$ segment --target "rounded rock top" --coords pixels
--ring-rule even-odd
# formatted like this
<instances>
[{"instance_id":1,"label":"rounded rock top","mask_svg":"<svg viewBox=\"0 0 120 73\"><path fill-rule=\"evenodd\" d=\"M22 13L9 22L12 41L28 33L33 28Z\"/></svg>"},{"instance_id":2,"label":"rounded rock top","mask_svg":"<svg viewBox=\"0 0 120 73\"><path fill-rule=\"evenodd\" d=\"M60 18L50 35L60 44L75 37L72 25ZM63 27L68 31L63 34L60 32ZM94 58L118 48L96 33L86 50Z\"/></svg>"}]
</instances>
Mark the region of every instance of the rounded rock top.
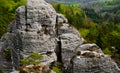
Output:
<instances>
[{"instance_id":1,"label":"rounded rock top","mask_svg":"<svg viewBox=\"0 0 120 73\"><path fill-rule=\"evenodd\" d=\"M27 20L28 20L32 21L30 23L28 22L26 23L31 24L32 24L32 23L37 22L41 24L42 25L50 26L54 26L56 23L56 12L54 8L48 3L43 0L27 0L27 12L26 10L27 16Z\"/></svg>"}]
</instances>

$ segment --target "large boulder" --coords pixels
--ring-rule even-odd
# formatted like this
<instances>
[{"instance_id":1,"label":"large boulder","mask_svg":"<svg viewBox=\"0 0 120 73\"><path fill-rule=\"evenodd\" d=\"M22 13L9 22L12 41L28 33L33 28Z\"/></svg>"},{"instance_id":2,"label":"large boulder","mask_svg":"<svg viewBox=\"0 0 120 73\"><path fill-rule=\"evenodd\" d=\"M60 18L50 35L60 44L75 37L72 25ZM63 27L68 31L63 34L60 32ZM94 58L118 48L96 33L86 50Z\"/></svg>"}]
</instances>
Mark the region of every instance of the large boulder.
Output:
<instances>
[{"instance_id":1,"label":"large boulder","mask_svg":"<svg viewBox=\"0 0 120 73\"><path fill-rule=\"evenodd\" d=\"M81 45L75 49L75 53L74 54L70 60L68 68L65 70L65 72L70 73L119 73L120 71L120 70L115 62L111 59L109 55L105 55L101 50L96 44L83 44Z\"/></svg>"},{"instance_id":2,"label":"large boulder","mask_svg":"<svg viewBox=\"0 0 120 73\"><path fill-rule=\"evenodd\" d=\"M57 57L55 51L57 44L57 39L55 30L56 20L56 16L57 16L56 12L52 6L44 1L45 0L28 0L27 2L27 6L21 6L17 8L16 12L16 16L14 21L10 23L10 25L8 27L7 33L2 37L1 42L1 50L6 50L7 48L11 48L12 50L12 57L13 65L15 68L16 69L18 68L20 59L28 56L30 53L35 52L39 53L40 54L44 56L43 60L41 60L41 64L42 63L49 66L52 64L50 63L57 61Z\"/></svg>"},{"instance_id":3,"label":"large boulder","mask_svg":"<svg viewBox=\"0 0 120 73\"><path fill-rule=\"evenodd\" d=\"M120 73L120 69L118 68L116 63L111 60L110 58L106 57L95 58L94 56L94 58L82 57L78 57L74 58L74 60L72 62L71 70L72 68L71 73Z\"/></svg>"}]
</instances>

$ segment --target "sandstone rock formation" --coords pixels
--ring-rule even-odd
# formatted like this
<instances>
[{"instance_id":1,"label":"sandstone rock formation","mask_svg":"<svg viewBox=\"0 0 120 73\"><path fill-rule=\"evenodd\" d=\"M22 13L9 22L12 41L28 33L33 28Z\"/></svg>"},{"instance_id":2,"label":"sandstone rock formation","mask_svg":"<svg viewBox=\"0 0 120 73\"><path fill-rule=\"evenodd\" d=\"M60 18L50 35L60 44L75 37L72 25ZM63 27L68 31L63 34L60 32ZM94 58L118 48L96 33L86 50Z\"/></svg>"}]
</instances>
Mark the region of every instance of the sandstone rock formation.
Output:
<instances>
[{"instance_id":1,"label":"sandstone rock formation","mask_svg":"<svg viewBox=\"0 0 120 73\"><path fill-rule=\"evenodd\" d=\"M69 67L67 71L69 71L71 73L119 73L120 71L120 70L117 65L109 56L104 54L98 46L94 44L82 44L84 45L80 45L76 50L76 55L73 56L70 62L72 64L69 64ZM80 52L79 54L77 53Z\"/></svg>"},{"instance_id":2,"label":"sandstone rock formation","mask_svg":"<svg viewBox=\"0 0 120 73\"><path fill-rule=\"evenodd\" d=\"M40 64L37 65L28 65L24 67L19 67L19 71L16 71L16 70L10 73L57 73L55 72L48 67L48 66Z\"/></svg>"},{"instance_id":3,"label":"sandstone rock formation","mask_svg":"<svg viewBox=\"0 0 120 73\"><path fill-rule=\"evenodd\" d=\"M28 56L30 53L35 52L39 53L40 54L44 56L43 60L40 60L41 63L45 65L50 66L53 62L60 61L63 65L63 73L108 73L120 73L120 69L119 69L114 61L112 61L110 57L104 54L100 48L95 44L84 44L85 41L76 29L68 24L68 20L61 14L56 13L56 12L52 6L48 3L47 3L43 0L28 0L27 5L25 6L20 6L16 11L16 16L14 20L12 21L8 27L7 33L3 35L3 36L1 39L1 47L0 45L1 50L6 50L7 48L11 48L12 50L12 60L13 66L16 70L18 68L20 59L21 59Z\"/></svg>"}]
</instances>

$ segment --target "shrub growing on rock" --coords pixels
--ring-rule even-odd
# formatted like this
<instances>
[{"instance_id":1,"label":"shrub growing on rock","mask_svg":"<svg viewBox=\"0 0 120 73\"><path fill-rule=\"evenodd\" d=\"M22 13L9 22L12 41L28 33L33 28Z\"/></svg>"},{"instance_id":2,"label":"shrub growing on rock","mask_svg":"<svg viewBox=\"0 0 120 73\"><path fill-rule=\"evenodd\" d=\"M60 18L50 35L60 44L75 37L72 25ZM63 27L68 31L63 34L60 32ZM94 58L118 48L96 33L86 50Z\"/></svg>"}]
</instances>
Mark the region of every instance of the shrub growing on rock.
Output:
<instances>
[{"instance_id":1,"label":"shrub growing on rock","mask_svg":"<svg viewBox=\"0 0 120 73\"><path fill-rule=\"evenodd\" d=\"M2 69L0 69L0 73L3 73Z\"/></svg>"},{"instance_id":2,"label":"shrub growing on rock","mask_svg":"<svg viewBox=\"0 0 120 73\"><path fill-rule=\"evenodd\" d=\"M20 63L24 66L32 64L39 64L41 59L44 57L38 53L32 53L27 57L25 58L20 60Z\"/></svg>"},{"instance_id":3,"label":"shrub growing on rock","mask_svg":"<svg viewBox=\"0 0 120 73\"><path fill-rule=\"evenodd\" d=\"M4 55L5 55L5 59L8 61L11 61L11 48L7 48L9 49L5 50Z\"/></svg>"}]
</instances>

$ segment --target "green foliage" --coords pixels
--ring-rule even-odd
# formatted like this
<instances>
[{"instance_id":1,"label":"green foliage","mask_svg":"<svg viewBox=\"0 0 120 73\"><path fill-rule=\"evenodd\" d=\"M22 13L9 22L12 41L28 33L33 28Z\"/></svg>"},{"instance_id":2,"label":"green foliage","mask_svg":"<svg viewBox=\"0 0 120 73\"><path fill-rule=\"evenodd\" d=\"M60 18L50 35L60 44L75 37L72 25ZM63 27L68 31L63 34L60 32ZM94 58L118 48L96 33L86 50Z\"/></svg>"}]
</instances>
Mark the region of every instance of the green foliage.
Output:
<instances>
[{"instance_id":1,"label":"green foliage","mask_svg":"<svg viewBox=\"0 0 120 73\"><path fill-rule=\"evenodd\" d=\"M15 11L17 7L22 5L26 5L26 0L0 0L0 37L5 33L8 25L14 18L15 16Z\"/></svg>"},{"instance_id":2,"label":"green foliage","mask_svg":"<svg viewBox=\"0 0 120 73\"><path fill-rule=\"evenodd\" d=\"M99 33L97 29L97 26L92 26L89 30L89 32L87 36L85 37L89 37L87 38L89 42L90 41L96 43L96 39L97 39ZM91 39L92 39L92 40L91 41Z\"/></svg>"},{"instance_id":3,"label":"green foliage","mask_svg":"<svg viewBox=\"0 0 120 73\"><path fill-rule=\"evenodd\" d=\"M13 49L9 48L6 50L5 49L4 56L5 54L5 58L7 61L11 61L11 50Z\"/></svg>"},{"instance_id":4,"label":"green foliage","mask_svg":"<svg viewBox=\"0 0 120 73\"><path fill-rule=\"evenodd\" d=\"M56 72L57 73L62 73L61 67L61 63L57 62L56 62L55 66L53 66L52 70Z\"/></svg>"},{"instance_id":5,"label":"green foliage","mask_svg":"<svg viewBox=\"0 0 120 73\"><path fill-rule=\"evenodd\" d=\"M120 23L120 17L119 13L120 5L120 0L112 0L114 1L106 2L104 3L101 10L100 11L101 15L102 14L104 20L112 21L112 22L116 23Z\"/></svg>"},{"instance_id":6,"label":"green foliage","mask_svg":"<svg viewBox=\"0 0 120 73\"><path fill-rule=\"evenodd\" d=\"M89 32L89 29L84 28L80 28L79 31L82 37L86 38Z\"/></svg>"},{"instance_id":7,"label":"green foliage","mask_svg":"<svg viewBox=\"0 0 120 73\"><path fill-rule=\"evenodd\" d=\"M114 0L114 2L112 1L107 1L103 3L100 7L102 7L100 11L98 12L96 12L96 7L95 10L93 6L93 9L89 9L85 8L86 9L81 9L79 5L69 4L63 5L65 4L52 4L54 8L55 8L57 12L61 13L66 16L70 24L77 28L83 37L89 42L95 43L99 46L101 47L104 52L104 53L109 54L115 58L119 58L120 54L120 52L117 50L120 49L120 37L119 39L120 35L120 7L119 2L120 4L120 0ZM116 49L111 49L112 46L116 47L114 48ZM99 4L98 2L97 4Z\"/></svg>"},{"instance_id":8,"label":"green foliage","mask_svg":"<svg viewBox=\"0 0 120 73\"><path fill-rule=\"evenodd\" d=\"M57 73L62 73L62 71L57 67L53 67L53 71L55 71Z\"/></svg>"},{"instance_id":9,"label":"green foliage","mask_svg":"<svg viewBox=\"0 0 120 73\"><path fill-rule=\"evenodd\" d=\"M101 23L103 21L102 18L99 13L96 13L94 9L86 9L88 8L84 9L85 13L87 16L87 17L91 18L94 22L99 23Z\"/></svg>"},{"instance_id":10,"label":"green foliage","mask_svg":"<svg viewBox=\"0 0 120 73\"><path fill-rule=\"evenodd\" d=\"M106 54L111 55L112 53L109 48L106 48L102 51Z\"/></svg>"},{"instance_id":11,"label":"green foliage","mask_svg":"<svg viewBox=\"0 0 120 73\"><path fill-rule=\"evenodd\" d=\"M118 53L114 53L116 54L112 57L115 58L120 59L120 54Z\"/></svg>"},{"instance_id":12,"label":"green foliage","mask_svg":"<svg viewBox=\"0 0 120 73\"><path fill-rule=\"evenodd\" d=\"M25 65L35 64L39 64L41 59L43 58L43 56L37 53L32 53L27 57L25 58L20 60L20 62L21 64L27 66Z\"/></svg>"},{"instance_id":13,"label":"green foliage","mask_svg":"<svg viewBox=\"0 0 120 73\"><path fill-rule=\"evenodd\" d=\"M4 70L0 69L0 73L3 73L3 71Z\"/></svg>"},{"instance_id":14,"label":"green foliage","mask_svg":"<svg viewBox=\"0 0 120 73\"><path fill-rule=\"evenodd\" d=\"M83 24L85 16L84 11L80 8L78 8L78 5L74 4L76 5L66 4L68 5L62 4L53 4L55 3L52 4L55 9L58 13L61 13L66 16L70 24L74 25L76 28L80 28Z\"/></svg>"}]
</instances>

